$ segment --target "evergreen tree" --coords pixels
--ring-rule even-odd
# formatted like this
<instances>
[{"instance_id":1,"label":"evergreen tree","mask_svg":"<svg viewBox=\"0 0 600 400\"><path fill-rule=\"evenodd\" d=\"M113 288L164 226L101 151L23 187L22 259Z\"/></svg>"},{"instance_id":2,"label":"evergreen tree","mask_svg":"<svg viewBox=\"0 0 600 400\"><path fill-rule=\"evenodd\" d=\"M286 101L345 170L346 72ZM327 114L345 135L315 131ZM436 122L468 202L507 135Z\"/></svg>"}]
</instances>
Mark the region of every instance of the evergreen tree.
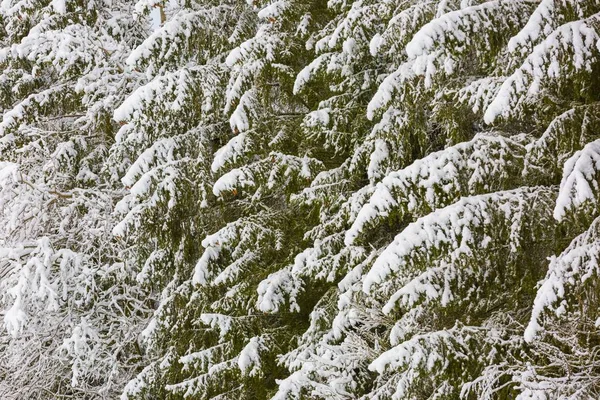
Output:
<instances>
[{"instance_id":1,"label":"evergreen tree","mask_svg":"<svg viewBox=\"0 0 600 400\"><path fill-rule=\"evenodd\" d=\"M535 303L535 282L543 277L548 256L561 249L589 222L595 211L593 144L583 146L595 137L597 115L594 95L597 42L594 20L598 5L594 2L492 2L428 3L430 19L418 19L426 13L423 4L403 4L407 9L395 9L386 30L374 35L369 49L385 58L387 47L405 43L404 52L392 47L394 60L385 63L392 68L367 107L367 116L377 121L372 133L391 132L394 140L406 140L410 147L381 142L380 152L374 146L366 173L374 182L355 192L337 217L322 219L340 224L346 242L332 252L340 258L357 245L362 257L332 266L351 270L313 311L311 326L301 339L301 346L284 358L294 373L281 383L277 398L456 398L532 398L536 396L595 396L593 360L560 359L559 354L593 354L590 321L549 333L546 343L533 340L545 307L552 309L564 291L556 276L573 276L565 264L553 263ZM320 266L337 257L316 251L309 263ZM404 26L396 32L396 24L421 21L413 34ZM564 348L574 331L581 335L580 343ZM585 206L579 215L566 218L565 211ZM565 170L559 194L552 188L559 183L563 163ZM522 338L534 303L534 317ZM576 370L573 382L562 377ZM390 163L398 171L379 170ZM486 124L496 123L493 131ZM591 378L582 384L583 375ZM313 279L320 275L307 273Z\"/></svg>"}]
</instances>

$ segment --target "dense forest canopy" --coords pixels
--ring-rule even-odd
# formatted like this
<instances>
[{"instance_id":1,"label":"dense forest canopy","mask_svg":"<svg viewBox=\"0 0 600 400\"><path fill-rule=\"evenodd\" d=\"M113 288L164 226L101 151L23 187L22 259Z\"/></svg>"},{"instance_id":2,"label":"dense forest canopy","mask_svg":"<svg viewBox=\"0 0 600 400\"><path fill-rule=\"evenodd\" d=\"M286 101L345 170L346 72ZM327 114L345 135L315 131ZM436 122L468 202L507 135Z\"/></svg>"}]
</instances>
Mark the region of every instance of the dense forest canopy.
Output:
<instances>
[{"instance_id":1,"label":"dense forest canopy","mask_svg":"<svg viewBox=\"0 0 600 400\"><path fill-rule=\"evenodd\" d=\"M341 399L508 399L600 399L600 0L0 0L0 399Z\"/></svg>"}]
</instances>

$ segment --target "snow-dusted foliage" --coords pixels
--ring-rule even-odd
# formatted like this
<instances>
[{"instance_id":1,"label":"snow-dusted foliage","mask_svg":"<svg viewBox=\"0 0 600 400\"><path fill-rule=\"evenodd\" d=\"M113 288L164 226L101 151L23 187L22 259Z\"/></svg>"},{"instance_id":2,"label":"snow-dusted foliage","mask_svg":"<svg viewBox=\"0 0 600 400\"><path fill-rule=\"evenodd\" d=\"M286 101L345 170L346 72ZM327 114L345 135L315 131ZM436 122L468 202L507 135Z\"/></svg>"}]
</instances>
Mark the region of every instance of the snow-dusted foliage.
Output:
<instances>
[{"instance_id":1,"label":"snow-dusted foliage","mask_svg":"<svg viewBox=\"0 0 600 400\"><path fill-rule=\"evenodd\" d=\"M595 14L587 19L574 21L560 26L532 50L524 61L503 83L495 98L488 107L484 116L485 122L490 123L500 116L507 118L526 105L531 97L543 96L549 87L555 92L562 93L566 91L578 97L595 96L589 91L594 91L593 82L596 78L597 71L593 67L597 65L600 53L599 43L600 37L595 28L600 22L599 15Z\"/></svg>"},{"instance_id":2,"label":"snow-dusted foliage","mask_svg":"<svg viewBox=\"0 0 600 400\"><path fill-rule=\"evenodd\" d=\"M276 325L277 317L260 312L258 285L302 246L299 216L287 206L291 194L308 185L325 165L292 136L301 125L303 104L291 98L291 82L299 63L291 51L302 42L289 33L295 19L304 17L309 5L298 2L280 2L262 5L237 2L197 3L165 8L166 22L127 58L131 68L147 67L147 83L139 87L114 113L114 118L123 124L110 157L120 169L113 170L129 192L115 207L122 219L112 232L132 245L128 252L132 263L143 266L136 277L140 284L161 293L157 309L142 339L150 365L128 384L122 398L142 398L149 396L208 398L217 397L265 398L283 372L273 370L277 355L290 346L301 325L286 330ZM202 35L218 35L216 42ZM195 335L189 329L203 333Z\"/></svg>"},{"instance_id":3,"label":"snow-dusted foliage","mask_svg":"<svg viewBox=\"0 0 600 400\"><path fill-rule=\"evenodd\" d=\"M574 304L573 302L577 297L588 296L592 293L598 273L598 254L597 250L598 242L597 236L598 224L597 218L587 231L579 236L559 255L551 258L547 275L538 289L533 307L531 319L525 333L525 338L531 342L542 329L542 319L545 313L554 313L558 318L569 313L581 314L582 318L590 318L595 324L594 318L596 311L588 310L590 303Z\"/></svg>"},{"instance_id":4,"label":"snow-dusted foliage","mask_svg":"<svg viewBox=\"0 0 600 400\"><path fill-rule=\"evenodd\" d=\"M103 164L117 128L110 115L135 85L135 75L124 71L124 59L146 34L146 30L131 19L125 10L133 4L123 1L84 3L69 1L7 1L0 3L0 80L2 88L0 98L0 252L0 312L2 319L0 326L0 397L8 399L37 398L110 398L118 395L127 381L140 366L137 336L151 310L141 290L134 284L134 270L118 257L123 247L111 236L113 207L120 194L103 173Z\"/></svg>"},{"instance_id":5,"label":"snow-dusted foliage","mask_svg":"<svg viewBox=\"0 0 600 400\"><path fill-rule=\"evenodd\" d=\"M594 0L151 0L130 1L3 0L0 9L0 398L243 399L490 399L589 399L600 397L599 331L600 143L600 1Z\"/></svg>"},{"instance_id":6,"label":"snow-dusted foliage","mask_svg":"<svg viewBox=\"0 0 600 400\"><path fill-rule=\"evenodd\" d=\"M595 364L588 358L589 368L571 358L559 364L560 344L524 336L528 312L534 305L536 282L544 276L547 257L563 247L597 212L597 180L593 146L598 134L596 96L590 93L597 85L595 2L543 2L429 2L329 3L341 15L323 30L327 41L315 42L316 57L297 77L294 90L300 95L322 84L324 75L356 69L357 63L335 68L342 56L329 52L329 32L345 32L348 16L370 7L378 10L387 26L377 26L363 16L363 32L370 32L369 53L362 56L380 73L372 83L380 85L367 105L356 95L340 104L361 108L373 122L369 134L351 139L348 159L319 174L311 186L295 197L303 207L318 209L321 223L305 234L314 244L296 257L294 262L262 283L260 290L263 310L276 313L285 308L302 309L294 299L310 286L310 281L335 283L312 309L309 326L296 348L281 359L292 372L280 385L274 398L480 398L550 398L575 395L577 384L586 395L596 394ZM303 122L312 137L327 141L337 130L337 104L323 99ZM507 113L496 133L486 128L504 100L515 98L505 109ZM578 370L573 382L552 376L571 369ZM594 351L589 342L570 348L591 355ZM351 90L351 79L347 77L343 94L330 97L338 101ZM360 45L340 49L357 57ZM337 88L329 85L322 98L328 99ZM569 330L565 329L558 340L566 344ZM359 90L367 90L368 81L361 81ZM366 175L370 183L358 190ZM511 85L518 90L509 95Z\"/></svg>"},{"instance_id":7,"label":"snow-dusted foliage","mask_svg":"<svg viewBox=\"0 0 600 400\"><path fill-rule=\"evenodd\" d=\"M352 226L346 233L346 243L351 244L369 228L390 224L392 219L401 221L424 215L444 205L451 204L467 194L484 193L517 185L519 173L523 167L525 148L517 141L497 135L483 134L471 140L432 154L415 162L405 169L391 173L378 183L368 203L361 208ZM492 165L486 163L490 159L496 160Z\"/></svg>"}]
</instances>

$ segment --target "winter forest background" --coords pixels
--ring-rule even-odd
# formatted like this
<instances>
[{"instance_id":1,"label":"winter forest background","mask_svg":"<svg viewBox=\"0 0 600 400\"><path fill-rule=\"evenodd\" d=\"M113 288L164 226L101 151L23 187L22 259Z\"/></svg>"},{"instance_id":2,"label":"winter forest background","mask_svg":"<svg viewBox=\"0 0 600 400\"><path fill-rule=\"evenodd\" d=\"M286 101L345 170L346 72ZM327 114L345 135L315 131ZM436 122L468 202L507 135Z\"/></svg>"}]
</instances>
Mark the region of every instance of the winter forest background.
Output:
<instances>
[{"instance_id":1,"label":"winter forest background","mask_svg":"<svg viewBox=\"0 0 600 400\"><path fill-rule=\"evenodd\" d=\"M600 399L600 0L0 0L0 399L510 399Z\"/></svg>"}]
</instances>

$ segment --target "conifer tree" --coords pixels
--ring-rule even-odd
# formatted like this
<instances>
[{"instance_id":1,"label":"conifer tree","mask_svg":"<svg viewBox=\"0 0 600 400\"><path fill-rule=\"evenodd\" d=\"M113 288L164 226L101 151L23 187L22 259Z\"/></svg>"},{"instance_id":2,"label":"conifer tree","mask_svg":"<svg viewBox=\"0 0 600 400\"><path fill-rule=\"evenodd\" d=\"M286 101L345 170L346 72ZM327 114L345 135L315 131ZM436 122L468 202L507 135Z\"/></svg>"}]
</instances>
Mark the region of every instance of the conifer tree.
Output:
<instances>
[{"instance_id":1,"label":"conifer tree","mask_svg":"<svg viewBox=\"0 0 600 400\"><path fill-rule=\"evenodd\" d=\"M544 276L545 258L563 247L587 222L595 207L593 144L575 152L595 137L595 99L589 95L596 84L593 75L598 50L593 14L598 10L595 2L487 2L440 3L407 40L393 26L407 20L407 15L423 16L423 7L417 4L393 15L386 31L373 36L370 47L375 54L398 42L406 44L404 56L389 63L394 69L383 81L367 108L367 115L379 122L372 131L386 129L411 145L424 144L410 155L417 158L437 148L444 149L413 163L400 150L373 152L370 159L394 158L400 171L382 171L383 181L355 192L345 210L345 246L336 252L339 258L354 245L367 254L341 266L353 268L313 313L311 326L302 338L300 347L285 357L294 373L281 383L277 398L350 398L362 395L366 398L510 398L543 395L558 396L579 393L594 397L593 378L582 386L582 375L593 377L594 362L559 361L560 347L577 328L567 329L546 343L532 343L544 307L552 308L564 289L555 279L567 273L566 264L553 263L542 293L534 303L535 283ZM575 379L561 387L556 376L571 370L577 371ZM561 223L567 209L586 207L578 216ZM317 252L309 262L321 266L330 257ZM507 225L506 237L475 233L487 226L500 236ZM532 304L537 304L526 336L522 336ZM580 344L570 347L573 354L594 353ZM566 169L558 195L551 186L559 183L563 163ZM499 208L506 222L498 221L491 210ZM366 172L376 183L378 176L371 167ZM540 368L540 382L535 382L535 367ZM477 249L484 249L486 260L479 258ZM589 335L589 322L580 329ZM496 132L485 125L496 122ZM448 218L446 229L439 225ZM577 158L565 164L571 155Z\"/></svg>"}]
</instances>

